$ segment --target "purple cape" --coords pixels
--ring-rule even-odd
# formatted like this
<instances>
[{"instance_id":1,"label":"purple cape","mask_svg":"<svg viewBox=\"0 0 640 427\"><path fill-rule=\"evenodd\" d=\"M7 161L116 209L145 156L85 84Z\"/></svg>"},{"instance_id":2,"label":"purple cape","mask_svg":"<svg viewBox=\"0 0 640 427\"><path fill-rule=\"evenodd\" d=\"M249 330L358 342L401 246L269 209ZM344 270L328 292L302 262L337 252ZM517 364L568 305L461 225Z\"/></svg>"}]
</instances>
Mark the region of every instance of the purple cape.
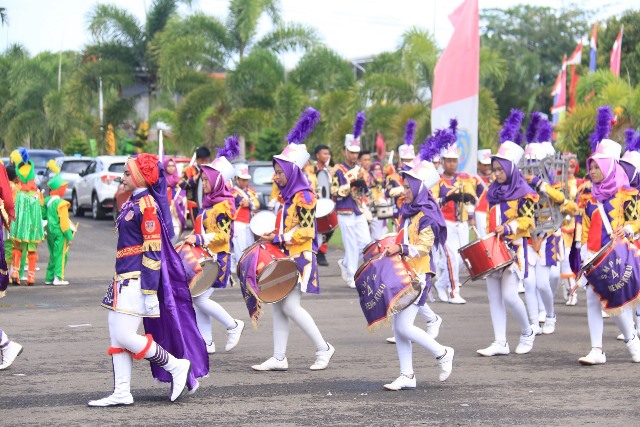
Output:
<instances>
[{"instance_id":1,"label":"purple cape","mask_svg":"<svg viewBox=\"0 0 640 427\"><path fill-rule=\"evenodd\" d=\"M537 194L528 184L520 172L511 161L499 158L494 156L491 161L498 161L503 168L507 177L506 183L500 184L495 180L489 187L487 194L487 199L490 205L494 205L504 201L515 200L519 199L529 194Z\"/></svg>"}]
</instances>

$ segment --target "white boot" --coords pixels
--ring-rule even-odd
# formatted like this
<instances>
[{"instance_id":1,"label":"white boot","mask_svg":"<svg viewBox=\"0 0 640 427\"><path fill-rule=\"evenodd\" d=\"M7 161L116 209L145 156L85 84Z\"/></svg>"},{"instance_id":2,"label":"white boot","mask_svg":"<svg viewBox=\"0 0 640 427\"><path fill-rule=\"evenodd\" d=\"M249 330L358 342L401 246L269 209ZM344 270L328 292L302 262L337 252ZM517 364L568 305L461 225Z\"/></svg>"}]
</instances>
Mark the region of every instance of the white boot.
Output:
<instances>
[{"instance_id":1,"label":"white boot","mask_svg":"<svg viewBox=\"0 0 640 427\"><path fill-rule=\"evenodd\" d=\"M132 405L134 401L130 391L130 387L132 364L132 357L129 352L125 351L124 352L112 355L113 370L114 376L114 390L112 395L99 400L88 401L88 406L93 407L105 407L127 405Z\"/></svg>"},{"instance_id":2,"label":"white boot","mask_svg":"<svg viewBox=\"0 0 640 427\"><path fill-rule=\"evenodd\" d=\"M160 366L170 373L172 377L170 399L172 402L176 400L184 393L187 388L187 380L191 370L191 362L187 359L178 359L164 349L155 342L156 349L154 355L145 359ZM195 391L196 387L191 391Z\"/></svg>"},{"instance_id":3,"label":"white boot","mask_svg":"<svg viewBox=\"0 0 640 427\"><path fill-rule=\"evenodd\" d=\"M23 351L23 347L19 344L13 341L9 341L9 342L5 344L3 348L1 348L0 370L3 370L11 366L16 357L20 355Z\"/></svg>"}]
</instances>

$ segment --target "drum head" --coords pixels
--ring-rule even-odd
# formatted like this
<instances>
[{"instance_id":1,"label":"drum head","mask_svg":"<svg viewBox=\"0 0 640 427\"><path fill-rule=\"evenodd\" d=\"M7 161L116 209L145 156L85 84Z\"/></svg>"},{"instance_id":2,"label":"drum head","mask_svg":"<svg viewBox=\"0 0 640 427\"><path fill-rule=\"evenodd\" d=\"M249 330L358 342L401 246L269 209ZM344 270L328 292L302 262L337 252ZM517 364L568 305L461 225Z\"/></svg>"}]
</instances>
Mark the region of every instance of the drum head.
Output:
<instances>
[{"instance_id":1,"label":"drum head","mask_svg":"<svg viewBox=\"0 0 640 427\"><path fill-rule=\"evenodd\" d=\"M190 283L190 292L193 298L199 296L212 286L218 277L219 271L219 264L214 258L207 258L199 262L202 269L202 272L195 276Z\"/></svg>"},{"instance_id":2,"label":"drum head","mask_svg":"<svg viewBox=\"0 0 640 427\"><path fill-rule=\"evenodd\" d=\"M326 216L330 214L335 208L335 203L330 199L319 199L317 200L316 211L316 217L318 218Z\"/></svg>"},{"instance_id":3,"label":"drum head","mask_svg":"<svg viewBox=\"0 0 640 427\"><path fill-rule=\"evenodd\" d=\"M250 222L250 228L253 233L257 236L261 236L265 234L273 232L275 229L276 220L276 216L273 212L269 211L261 211L254 215Z\"/></svg>"},{"instance_id":4,"label":"drum head","mask_svg":"<svg viewBox=\"0 0 640 427\"><path fill-rule=\"evenodd\" d=\"M291 259L279 259L266 266L257 278L258 284L260 290L257 296L262 302L269 303L275 303L285 298L298 283L298 271L296 263Z\"/></svg>"},{"instance_id":5,"label":"drum head","mask_svg":"<svg viewBox=\"0 0 640 427\"><path fill-rule=\"evenodd\" d=\"M318 171L316 175L316 179L318 180L318 191L320 199L327 199L331 197L331 177L328 172L324 169Z\"/></svg>"}]
</instances>

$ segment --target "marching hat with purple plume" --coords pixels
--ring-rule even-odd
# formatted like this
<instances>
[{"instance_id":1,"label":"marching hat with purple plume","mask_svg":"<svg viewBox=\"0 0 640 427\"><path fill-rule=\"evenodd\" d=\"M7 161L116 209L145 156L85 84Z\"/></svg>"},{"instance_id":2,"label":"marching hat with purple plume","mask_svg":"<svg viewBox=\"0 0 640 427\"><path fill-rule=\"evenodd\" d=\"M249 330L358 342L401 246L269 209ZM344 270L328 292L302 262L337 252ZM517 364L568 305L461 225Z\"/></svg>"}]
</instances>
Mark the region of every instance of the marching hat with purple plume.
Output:
<instances>
[{"instance_id":1,"label":"marching hat with purple plume","mask_svg":"<svg viewBox=\"0 0 640 427\"><path fill-rule=\"evenodd\" d=\"M625 131L625 146L626 150L624 154L620 160L622 162L626 162L634 166L636 175L640 169L640 133L637 133L634 129L630 128Z\"/></svg>"},{"instance_id":2,"label":"marching hat with purple plume","mask_svg":"<svg viewBox=\"0 0 640 427\"><path fill-rule=\"evenodd\" d=\"M453 118L449 120L449 128L447 129L440 130L435 133L436 138L445 138L443 139L449 143L443 147L443 151L441 157L446 158L458 159L459 155L457 143L457 126L458 124L457 119ZM447 135L443 134L443 132L447 132ZM440 142L443 144L445 142Z\"/></svg>"},{"instance_id":3,"label":"marching hat with purple plume","mask_svg":"<svg viewBox=\"0 0 640 427\"><path fill-rule=\"evenodd\" d=\"M311 107L308 107L301 115L298 121L286 138L288 144L280 155L273 156L275 158L296 164L301 169L305 166L310 157L304 142L308 137L320 120L320 113Z\"/></svg>"},{"instance_id":4,"label":"marching hat with purple plume","mask_svg":"<svg viewBox=\"0 0 640 427\"><path fill-rule=\"evenodd\" d=\"M360 136L361 136L366 118L364 112L357 112L356 118L354 124L353 134L345 134L345 149L352 152L360 152Z\"/></svg>"},{"instance_id":5,"label":"marching hat with purple plume","mask_svg":"<svg viewBox=\"0 0 640 427\"><path fill-rule=\"evenodd\" d=\"M404 142L398 149L400 159L410 160L415 158L415 153L413 145L413 141L415 133L416 123L415 121L410 119L407 123L405 127Z\"/></svg>"},{"instance_id":6,"label":"marching hat with purple plume","mask_svg":"<svg viewBox=\"0 0 640 427\"><path fill-rule=\"evenodd\" d=\"M235 171L231 161L240 154L240 147L238 135L235 134L226 138L225 139L225 144L222 148L218 148L218 153L216 158L211 162L210 166L220 172L225 181L232 179L235 175Z\"/></svg>"},{"instance_id":7,"label":"marching hat with purple plume","mask_svg":"<svg viewBox=\"0 0 640 427\"><path fill-rule=\"evenodd\" d=\"M499 158L511 161L515 165L517 165L524 154L524 151L519 143L522 138L520 128L525 115L524 113L517 109L512 109L501 130L499 135L501 144L497 152L493 157Z\"/></svg>"},{"instance_id":8,"label":"marching hat with purple plume","mask_svg":"<svg viewBox=\"0 0 640 427\"><path fill-rule=\"evenodd\" d=\"M590 136L592 158L612 158L619 161L622 149L620 144L608 138L609 137L615 117L609 105L599 107L596 117L596 122L594 131Z\"/></svg>"}]
</instances>

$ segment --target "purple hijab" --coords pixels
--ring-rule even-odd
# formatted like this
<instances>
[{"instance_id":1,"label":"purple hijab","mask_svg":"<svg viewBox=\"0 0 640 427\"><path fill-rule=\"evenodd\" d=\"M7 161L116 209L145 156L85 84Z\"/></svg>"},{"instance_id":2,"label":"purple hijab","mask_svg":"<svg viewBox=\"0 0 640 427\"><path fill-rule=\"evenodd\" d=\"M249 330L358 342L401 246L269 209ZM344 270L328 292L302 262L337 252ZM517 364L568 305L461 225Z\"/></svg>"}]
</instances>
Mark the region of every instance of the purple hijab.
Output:
<instances>
[{"instance_id":1,"label":"purple hijab","mask_svg":"<svg viewBox=\"0 0 640 427\"><path fill-rule=\"evenodd\" d=\"M629 189L630 185L628 177L624 170L616 160L612 158L596 158L590 157L587 161L587 170L590 171L591 162L594 160L602 172L604 177L603 181L597 184L592 181L592 193L595 199L599 202L603 202L612 198L615 196L619 189L625 187Z\"/></svg>"},{"instance_id":2,"label":"purple hijab","mask_svg":"<svg viewBox=\"0 0 640 427\"><path fill-rule=\"evenodd\" d=\"M291 204L295 194L301 191L305 191L314 194L307 179L300 168L292 162L285 161L274 157L273 161L275 167L276 162L282 169L287 179L287 184L283 187L277 184L284 200L285 204Z\"/></svg>"},{"instance_id":3,"label":"purple hijab","mask_svg":"<svg viewBox=\"0 0 640 427\"><path fill-rule=\"evenodd\" d=\"M225 201L230 201L231 206L235 206L234 198L231 193L227 188L225 181L220 172L209 165L202 165L201 171L208 179L212 189L210 193L203 195L202 203L202 207L206 209Z\"/></svg>"},{"instance_id":4,"label":"purple hijab","mask_svg":"<svg viewBox=\"0 0 640 427\"><path fill-rule=\"evenodd\" d=\"M501 184L494 180L487 192L487 199L490 205L494 205L506 201L519 199L529 194L537 194L528 184L520 172L510 160L500 158L493 156L492 161L497 161L503 168L507 177L506 183Z\"/></svg>"},{"instance_id":5,"label":"purple hijab","mask_svg":"<svg viewBox=\"0 0 640 427\"><path fill-rule=\"evenodd\" d=\"M180 177L178 173L177 166L173 174L169 175L167 172L166 176L167 186L172 188L173 187L177 185L180 179ZM165 158L162 162L166 172L167 165L171 162L176 166L176 164L173 158Z\"/></svg>"},{"instance_id":6,"label":"purple hijab","mask_svg":"<svg viewBox=\"0 0 640 427\"><path fill-rule=\"evenodd\" d=\"M435 235L435 245L439 244L444 245L447 238L447 232L445 220L440 208L428 188L423 185L421 181L409 175L404 174L404 178L409 184L413 197L413 201L409 204L403 203L400 213L403 220L408 219L420 212L424 214L420 221L420 227L432 226L431 227Z\"/></svg>"},{"instance_id":7,"label":"purple hijab","mask_svg":"<svg viewBox=\"0 0 640 427\"><path fill-rule=\"evenodd\" d=\"M629 180L630 186L635 189L640 189L640 175L637 171L634 165L626 161L620 161L619 164L626 173Z\"/></svg>"}]
</instances>

